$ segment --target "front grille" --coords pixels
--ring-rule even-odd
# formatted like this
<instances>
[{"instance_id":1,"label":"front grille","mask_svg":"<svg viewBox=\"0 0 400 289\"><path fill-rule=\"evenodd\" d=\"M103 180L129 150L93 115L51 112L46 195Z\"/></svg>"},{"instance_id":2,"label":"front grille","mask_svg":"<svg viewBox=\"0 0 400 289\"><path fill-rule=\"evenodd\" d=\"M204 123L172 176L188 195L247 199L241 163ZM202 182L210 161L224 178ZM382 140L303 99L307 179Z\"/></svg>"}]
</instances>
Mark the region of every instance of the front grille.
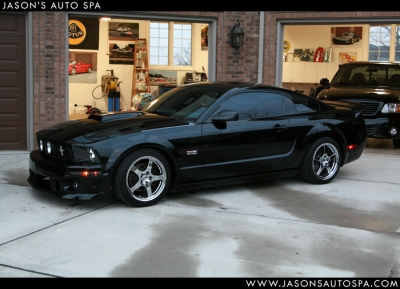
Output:
<instances>
[{"instance_id":1,"label":"front grille","mask_svg":"<svg viewBox=\"0 0 400 289\"><path fill-rule=\"evenodd\" d=\"M367 126L366 128L368 135L375 135L377 132L377 127L373 126L375 127L371 127Z\"/></svg>"},{"instance_id":2,"label":"front grille","mask_svg":"<svg viewBox=\"0 0 400 289\"><path fill-rule=\"evenodd\" d=\"M376 116L381 110L384 104L383 102L376 101L364 100L363 100L352 99L347 101L350 101L355 102L363 104L363 108L362 113L363 116Z\"/></svg>"},{"instance_id":3,"label":"front grille","mask_svg":"<svg viewBox=\"0 0 400 289\"><path fill-rule=\"evenodd\" d=\"M88 155L87 153L87 149L86 147L78 146L72 146L74 156L75 160L86 160Z\"/></svg>"}]
</instances>

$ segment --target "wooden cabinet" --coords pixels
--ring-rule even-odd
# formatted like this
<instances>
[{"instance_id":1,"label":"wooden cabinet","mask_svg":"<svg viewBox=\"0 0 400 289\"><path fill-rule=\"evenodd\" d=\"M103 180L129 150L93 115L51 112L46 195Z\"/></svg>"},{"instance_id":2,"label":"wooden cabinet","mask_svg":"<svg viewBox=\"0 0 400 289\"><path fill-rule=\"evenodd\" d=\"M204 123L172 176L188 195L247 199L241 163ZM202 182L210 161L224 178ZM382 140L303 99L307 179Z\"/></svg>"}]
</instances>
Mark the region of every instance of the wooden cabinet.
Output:
<instances>
[{"instance_id":1,"label":"wooden cabinet","mask_svg":"<svg viewBox=\"0 0 400 289\"><path fill-rule=\"evenodd\" d=\"M132 90L131 101L132 103L132 98L137 94L146 92L150 92L150 84L149 65L148 56L147 43L146 39L137 38L135 41L133 70Z\"/></svg>"},{"instance_id":2,"label":"wooden cabinet","mask_svg":"<svg viewBox=\"0 0 400 289\"><path fill-rule=\"evenodd\" d=\"M301 61L299 62L283 62L283 69L282 82L307 83L319 83L321 78L327 78L331 80L335 73L336 73L337 69L333 63L315 62L311 62Z\"/></svg>"}]
</instances>

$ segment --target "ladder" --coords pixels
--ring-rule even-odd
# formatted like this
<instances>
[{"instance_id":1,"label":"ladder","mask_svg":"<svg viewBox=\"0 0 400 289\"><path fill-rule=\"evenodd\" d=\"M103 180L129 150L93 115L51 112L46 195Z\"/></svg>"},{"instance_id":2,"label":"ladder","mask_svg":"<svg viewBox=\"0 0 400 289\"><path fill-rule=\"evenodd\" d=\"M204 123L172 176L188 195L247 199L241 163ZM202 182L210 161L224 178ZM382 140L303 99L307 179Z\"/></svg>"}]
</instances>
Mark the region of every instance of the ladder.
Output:
<instances>
[{"instance_id":1,"label":"ladder","mask_svg":"<svg viewBox=\"0 0 400 289\"><path fill-rule=\"evenodd\" d=\"M132 98L137 94L146 92L150 93L150 78L149 71L148 56L149 58L147 47L147 43L146 39L141 38L137 38L135 41L134 55L133 70L132 90L131 101L132 104Z\"/></svg>"}]
</instances>

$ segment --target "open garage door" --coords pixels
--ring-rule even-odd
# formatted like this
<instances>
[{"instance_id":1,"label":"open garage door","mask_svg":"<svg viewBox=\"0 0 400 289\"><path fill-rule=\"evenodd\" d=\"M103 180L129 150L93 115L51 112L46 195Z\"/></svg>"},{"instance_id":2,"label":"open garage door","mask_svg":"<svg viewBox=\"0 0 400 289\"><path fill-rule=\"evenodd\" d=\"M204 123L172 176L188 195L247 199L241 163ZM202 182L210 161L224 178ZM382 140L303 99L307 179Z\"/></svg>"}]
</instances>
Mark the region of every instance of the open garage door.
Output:
<instances>
[{"instance_id":1,"label":"open garage door","mask_svg":"<svg viewBox=\"0 0 400 289\"><path fill-rule=\"evenodd\" d=\"M27 150L27 128L26 105L26 49L25 14L1 14L0 17L0 107L0 150Z\"/></svg>"}]
</instances>

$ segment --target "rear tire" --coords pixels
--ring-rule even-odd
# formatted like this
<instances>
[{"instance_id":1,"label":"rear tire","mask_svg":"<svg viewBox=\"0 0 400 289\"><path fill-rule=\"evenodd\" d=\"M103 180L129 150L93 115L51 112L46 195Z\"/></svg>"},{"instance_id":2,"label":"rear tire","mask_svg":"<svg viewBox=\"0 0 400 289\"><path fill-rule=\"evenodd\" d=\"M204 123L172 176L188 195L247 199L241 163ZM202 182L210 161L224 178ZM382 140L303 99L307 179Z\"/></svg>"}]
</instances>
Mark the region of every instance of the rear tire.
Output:
<instances>
[{"instance_id":1,"label":"rear tire","mask_svg":"<svg viewBox=\"0 0 400 289\"><path fill-rule=\"evenodd\" d=\"M131 153L123 159L117 168L113 180L113 192L119 200L131 206L142 207L154 205L162 199L169 189L171 182L171 171L167 160L162 154L152 149L141 149Z\"/></svg>"},{"instance_id":2,"label":"rear tire","mask_svg":"<svg viewBox=\"0 0 400 289\"><path fill-rule=\"evenodd\" d=\"M299 174L302 179L308 182L315 184L325 184L331 182L335 178L339 171L340 167L340 149L336 141L329 137L322 137L310 145L305 155L302 163L300 167Z\"/></svg>"}]
</instances>

